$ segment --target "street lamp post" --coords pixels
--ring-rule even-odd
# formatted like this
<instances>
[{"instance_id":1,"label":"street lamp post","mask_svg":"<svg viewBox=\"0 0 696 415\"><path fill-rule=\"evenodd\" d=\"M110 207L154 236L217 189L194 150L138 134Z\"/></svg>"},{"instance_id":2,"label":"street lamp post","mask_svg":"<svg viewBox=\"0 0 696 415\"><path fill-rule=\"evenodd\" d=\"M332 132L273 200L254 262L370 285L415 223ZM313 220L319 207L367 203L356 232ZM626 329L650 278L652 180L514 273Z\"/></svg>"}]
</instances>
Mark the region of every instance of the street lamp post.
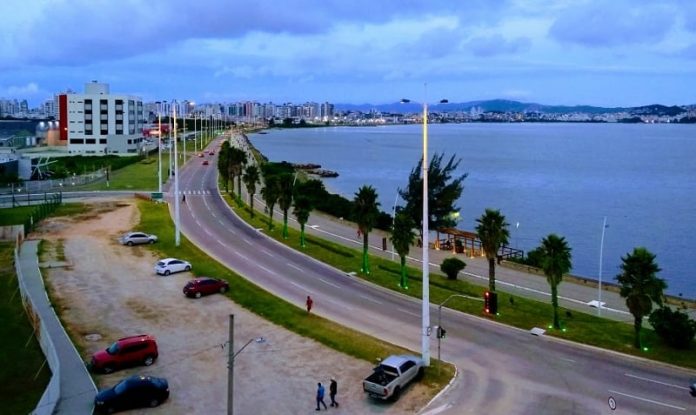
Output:
<instances>
[{"instance_id":1,"label":"street lamp post","mask_svg":"<svg viewBox=\"0 0 696 415\"><path fill-rule=\"evenodd\" d=\"M395 212L396 206L398 199L399 195L397 191L393 207L393 213L392 232L394 232L395 220ZM392 251L391 260L394 261L395 251L395 249L392 241Z\"/></svg>"},{"instance_id":2,"label":"street lamp post","mask_svg":"<svg viewBox=\"0 0 696 415\"><path fill-rule=\"evenodd\" d=\"M607 221L606 215L603 220L602 232L600 245L599 266L599 271L598 275L599 279L598 286L598 296L597 311L599 317L601 315L602 299L602 270L603 254L603 250L605 231L607 227L606 221Z\"/></svg>"},{"instance_id":3,"label":"street lamp post","mask_svg":"<svg viewBox=\"0 0 696 415\"><path fill-rule=\"evenodd\" d=\"M255 341L257 343L265 343L266 340L262 337L256 337L249 340L236 352L234 352L234 314L230 314L229 317L228 351L228 390L227 415L233 415L233 406L234 362L235 357L241 353L248 345Z\"/></svg>"},{"instance_id":4,"label":"street lamp post","mask_svg":"<svg viewBox=\"0 0 696 415\"><path fill-rule=\"evenodd\" d=\"M162 140L161 119L161 115L158 111L158 192L161 193L162 191L162 163L161 152Z\"/></svg>"},{"instance_id":5,"label":"street lamp post","mask_svg":"<svg viewBox=\"0 0 696 415\"><path fill-rule=\"evenodd\" d=\"M422 232L423 236L422 247L422 331L421 335L422 345L422 356L425 366L430 366L430 340L429 338L431 330L430 324L429 293L429 242L428 183L428 110L427 101L423 101L423 149L422 172L423 187L422 198ZM410 99L402 99L401 103L409 103ZM443 99L439 103L447 103L447 99Z\"/></svg>"},{"instance_id":6,"label":"street lamp post","mask_svg":"<svg viewBox=\"0 0 696 415\"><path fill-rule=\"evenodd\" d=\"M174 130L174 188L175 218L175 246L179 247L180 243L180 215L179 192L179 175L178 171L177 148L177 142L176 119L176 110L173 106Z\"/></svg>"}]
</instances>

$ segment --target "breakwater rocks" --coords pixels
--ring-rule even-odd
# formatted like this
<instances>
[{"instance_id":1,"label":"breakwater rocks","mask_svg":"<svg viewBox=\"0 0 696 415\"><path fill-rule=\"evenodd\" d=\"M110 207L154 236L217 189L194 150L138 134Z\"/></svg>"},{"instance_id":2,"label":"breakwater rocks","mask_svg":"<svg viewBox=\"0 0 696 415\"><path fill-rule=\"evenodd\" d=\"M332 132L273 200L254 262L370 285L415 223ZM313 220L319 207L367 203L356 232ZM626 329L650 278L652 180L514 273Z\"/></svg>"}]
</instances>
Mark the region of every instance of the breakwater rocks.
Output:
<instances>
[{"instance_id":1,"label":"breakwater rocks","mask_svg":"<svg viewBox=\"0 0 696 415\"><path fill-rule=\"evenodd\" d=\"M330 170L322 169L321 165L309 163L294 163L293 166L296 169L304 170L309 174L315 175L324 178L331 178L339 176L338 172Z\"/></svg>"}]
</instances>

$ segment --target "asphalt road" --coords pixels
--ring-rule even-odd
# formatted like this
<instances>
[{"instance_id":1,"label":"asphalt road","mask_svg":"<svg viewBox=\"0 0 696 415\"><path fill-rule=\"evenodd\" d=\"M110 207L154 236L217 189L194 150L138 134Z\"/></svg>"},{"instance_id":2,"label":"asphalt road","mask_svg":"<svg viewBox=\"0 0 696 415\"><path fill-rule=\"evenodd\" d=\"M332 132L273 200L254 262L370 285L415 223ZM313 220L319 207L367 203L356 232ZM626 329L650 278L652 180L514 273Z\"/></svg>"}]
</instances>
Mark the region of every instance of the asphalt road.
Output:
<instances>
[{"instance_id":1,"label":"asphalt road","mask_svg":"<svg viewBox=\"0 0 696 415\"><path fill-rule=\"evenodd\" d=\"M643 414L647 415L695 413L696 399L688 395L687 382L691 374L684 370L546 337L532 336L529 332L501 325L491 321L445 309L442 314L442 323L449 335L441 343L442 358L455 364L459 372L452 386L431 403L424 413L463 414ZM287 248L264 236L262 230L253 229L239 219L227 207L216 190L216 171L214 158L207 155L211 163L205 166L195 157L180 172L179 190L186 193L186 203L181 205L181 229L186 236L220 261L265 289L302 307L308 294L314 298L314 312L339 323L413 350L420 350L420 303L411 298L366 283ZM437 340L432 336L432 356L437 357ZM431 315L436 325L437 306L431 306ZM615 411L609 408L610 396L616 404ZM218 140L210 147L217 149Z\"/></svg>"}]
</instances>

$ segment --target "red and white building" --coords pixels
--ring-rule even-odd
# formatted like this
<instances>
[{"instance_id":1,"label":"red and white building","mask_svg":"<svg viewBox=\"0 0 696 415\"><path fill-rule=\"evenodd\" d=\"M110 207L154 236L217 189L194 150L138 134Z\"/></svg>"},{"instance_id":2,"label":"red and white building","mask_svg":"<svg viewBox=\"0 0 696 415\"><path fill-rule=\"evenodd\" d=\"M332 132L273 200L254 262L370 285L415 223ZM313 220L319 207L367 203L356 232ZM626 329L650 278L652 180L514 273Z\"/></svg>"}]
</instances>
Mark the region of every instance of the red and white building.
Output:
<instances>
[{"instance_id":1,"label":"red and white building","mask_svg":"<svg viewBox=\"0 0 696 415\"><path fill-rule=\"evenodd\" d=\"M143 142L143 104L141 99L134 96L110 94L108 84L93 82L85 84L85 90L84 94L70 93L58 95L59 144L67 146L69 154L132 154L140 152Z\"/></svg>"}]
</instances>

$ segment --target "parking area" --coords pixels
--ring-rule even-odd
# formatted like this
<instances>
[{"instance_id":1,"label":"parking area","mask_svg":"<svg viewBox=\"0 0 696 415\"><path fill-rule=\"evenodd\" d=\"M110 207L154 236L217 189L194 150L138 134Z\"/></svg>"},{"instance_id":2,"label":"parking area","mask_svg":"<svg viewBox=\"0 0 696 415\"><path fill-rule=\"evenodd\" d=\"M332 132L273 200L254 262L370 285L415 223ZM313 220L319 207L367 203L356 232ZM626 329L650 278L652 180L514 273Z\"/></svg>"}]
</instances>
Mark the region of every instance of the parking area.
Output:
<instances>
[{"instance_id":1,"label":"parking area","mask_svg":"<svg viewBox=\"0 0 696 415\"><path fill-rule=\"evenodd\" d=\"M334 413L377 413L390 414L413 413L426 404L421 388L413 388L395 404L375 403L365 398L360 380L370 373L372 365L336 352L270 323L243 309L224 296L217 294L197 299L186 298L182 292L183 285L194 276L189 272L181 272L165 277L156 275L153 268L158 259L144 246L126 247L117 242L118 236L133 229L138 220L138 211L133 203L103 201L95 206L93 211L81 217L52 219L46 222L35 236L47 240L44 259L58 261L63 250L67 265L44 269L44 276L61 312L62 319L77 342L85 361L93 353L121 337L146 333L156 337L159 348L159 359L151 366L128 369L107 375L94 375L98 386L110 386L129 374L141 373L168 378L171 391L170 400L158 408L131 412L151 414L215 414L227 412L227 345L229 314L235 314L235 350L253 338L264 337L264 342L253 342L235 359L235 413L292 414L314 413L316 382L328 383L331 376L339 381L339 409L329 408Z\"/></svg>"}]
</instances>

